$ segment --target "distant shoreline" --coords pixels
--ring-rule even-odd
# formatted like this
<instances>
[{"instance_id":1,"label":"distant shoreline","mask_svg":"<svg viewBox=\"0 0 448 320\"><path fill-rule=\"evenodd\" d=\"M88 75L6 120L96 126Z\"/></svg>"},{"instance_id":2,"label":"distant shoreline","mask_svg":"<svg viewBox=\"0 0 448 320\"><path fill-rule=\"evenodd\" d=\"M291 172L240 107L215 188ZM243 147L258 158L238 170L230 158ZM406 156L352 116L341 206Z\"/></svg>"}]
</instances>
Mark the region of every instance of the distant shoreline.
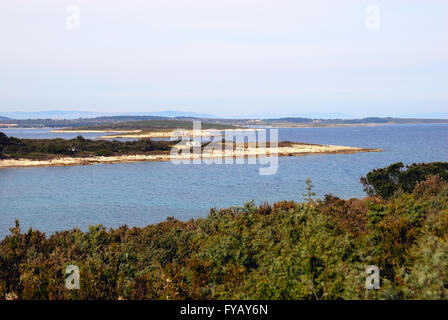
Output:
<instances>
[{"instance_id":1,"label":"distant shoreline","mask_svg":"<svg viewBox=\"0 0 448 320\"><path fill-rule=\"evenodd\" d=\"M308 124L298 124L296 125L292 124L288 124L282 125L282 124L267 126L264 127L269 128L309 128L330 127L375 127L393 125L397 125L397 123L361 123L359 124L316 124L312 125ZM408 123L411 124L418 124L416 123Z\"/></svg>"},{"instance_id":2,"label":"distant shoreline","mask_svg":"<svg viewBox=\"0 0 448 320\"><path fill-rule=\"evenodd\" d=\"M53 133L135 133L143 131L141 130L79 130L59 129L58 129L50 131Z\"/></svg>"},{"instance_id":3,"label":"distant shoreline","mask_svg":"<svg viewBox=\"0 0 448 320\"><path fill-rule=\"evenodd\" d=\"M217 135L226 131L260 131L264 130L260 128L228 129L206 129L197 132L201 134L196 134L196 132L190 129L180 129L166 130L159 130L157 131L153 130L149 131L143 130L80 130L66 130L62 129L58 130L54 130L51 132L78 133L121 133L118 135L106 135L95 138L98 139L130 139L153 138L170 138L175 130L183 130L183 136L194 136L209 137Z\"/></svg>"},{"instance_id":4,"label":"distant shoreline","mask_svg":"<svg viewBox=\"0 0 448 320\"><path fill-rule=\"evenodd\" d=\"M163 139L170 138L172 132L180 129L166 130L153 130L149 131L143 130L122 130L114 129L106 130L108 129L98 130L88 129L88 130L72 128L68 128L64 129L59 129L51 131L57 133L120 133L116 135L106 135L95 138L98 139L130 139L153 138L161 138ZM425 123L369 123L347 124L296 124L298 125L290 124L283 124L280 123L275 125L265 125L257 127L251 127L235 129L218 129L214 130L208 129L201 130L201 135L204 137L212 136L214 132L224 132L225 130L244 131L257 131L265 129L269 129L308 128L318 128L341 127L382 127L390 125L410 125L427 124ZM182 129L187 131L191 137L192 129ZM432 124L445 124L443 123L429 123Z\"/></svg>"},{"instance_id":5,"label":"distant shoreline","mask_svg":"<svg viewBox=\"0 0 448 320\"><path fill-rule=\"evenodd\" d=\"M271 148L261 148L249 147L245 149L238 149L226 152L215 151L206 151L202 154L187 154L171 157L169 153L149 154L139 154L131 155L109 156L79 157L64 157L45 160L15 159L8 159L0 160L0 169L19 167L65 166L85 165L103 163L122 163L146 161L166 161L175 160L177 161L197 159L242 158L271 156ZM343 146L323 145L300 143L292 143L286 146L281 146L276 149L278 156L299 156L323 154L352 154L362 152L380 152L383 150Z\"/></svg>"},{"instance_id":6,"label":"distant shoreline","mask_svg":"<svg viewBox=\"0 0 448 320\"><path fill-rule=\"evenodd\" d=\"M306 124L301 124L293 125L289 124L281 125L282 124L276 125L271 125L261 126L264 128L316 128L339 127L381 127L397 125L432 125L439 124L448 125L448 123L444 122L425 123L421 122L422 123L371 123L349 124L323 124L319 125L319 124L314 125Z\"/></svg>"},{"instance_id":7,"label":"distant shoreline","mask_svg":"<svg viewBox=\"0 0 448 320\"><path fill-rule=\"evenodd\" d=\"M438 124L448 125L448 121L444 119L440 122L420 122L398 123L367 123L345 124L319 124L313 125L301 123L296 125L288 123L273 125L247 126L246 129L274 128L313 128L336 127L377 127L393 125L440 125ZM129 130L120 130L116 129L104 130L79 130L74 127L0 127L0 132L3 130L15 129L26 130L46 129L50 130L55 133L129 133L145 131L141 129ZM224 129L216 129L219 130L226 130Z\"/></svg>"}]
</instances>

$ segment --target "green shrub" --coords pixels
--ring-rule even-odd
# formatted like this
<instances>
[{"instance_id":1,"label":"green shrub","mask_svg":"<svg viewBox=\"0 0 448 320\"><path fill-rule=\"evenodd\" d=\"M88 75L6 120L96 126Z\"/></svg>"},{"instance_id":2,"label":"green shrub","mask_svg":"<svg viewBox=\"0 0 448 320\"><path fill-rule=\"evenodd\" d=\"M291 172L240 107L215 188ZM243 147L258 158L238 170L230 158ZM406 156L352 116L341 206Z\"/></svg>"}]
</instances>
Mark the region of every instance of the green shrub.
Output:
<instances>
[{"instance_id":1,"label":"green shrub","mask_svg":"<svg viewBox=\"0 0 448 320\"><path fill-rule=\"evenodd\" d=\"M399 162L391 165L385 168L375 169L368 173L366 176L361 178L361 182L364 187L364 191L371 196L378 196L384 199L390 198L399 191L407 193L411 193L419 182L424 181L429 175L438 175L443 181L448 181L448 162L440 162L412 164L405 167L403 163Z\"/></svg>"},{"instance_id":2,"label":"green shrub","mask_svg":"<svg viewBox=\"0 0 448 320\"><path fill-rule=\"evenodd\" d=\"M165 222L138 228L121 227L108 230L102 226L92 226L85 232L75 229L56 233L48 237L39 231L31 229L22 234L18 223L10 229L11 233L0 242L0 298L7 299L444 299L448 298L448 187L436 177L431 176L422 182L417 183L413 193L404 192L386 200L373 198L343 200L328 194L323 200L300 203L289 201L257 205L252 200L243 206L217 210L213 207L207 217L183 222L172 218ZM64 288L65 268L72 263L80 268L81 289L68 291ZM381 273L381 290L365 290L366 266L377 265Z\"/></svg>"}]
</instances>

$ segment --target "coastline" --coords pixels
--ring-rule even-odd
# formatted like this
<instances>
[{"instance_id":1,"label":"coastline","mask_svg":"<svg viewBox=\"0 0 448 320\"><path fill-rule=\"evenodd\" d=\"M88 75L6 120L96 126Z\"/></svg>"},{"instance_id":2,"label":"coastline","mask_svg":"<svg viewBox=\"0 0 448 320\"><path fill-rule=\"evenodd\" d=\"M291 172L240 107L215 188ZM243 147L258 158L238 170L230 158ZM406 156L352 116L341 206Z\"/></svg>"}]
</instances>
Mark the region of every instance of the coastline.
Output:
<instances>
[{"instance_id":1,"label":"coastline","mask_svg":"<svg viewBox=\"0 0 448 320\"><path fill-rule=\"evenodd\" d=\"M181 154L176 156L172 156L168 153L150 154L143 154L111 156L77 157L64 157L45 160L15 159L6 159L0 160L0 170L6 168L29 167L64 166L86 165L104 163L102 164L117 163L124 163L146 161L182 161L196 159L202 159L237 158L264 157L273 155L284 156L301 156L321 154L352 154L362 152L380 152L383 150L377 149L373 149L353 147L328 145L302 144L292 144L288 146L275 148L276 149L250 147L243 149L239 149L227 151L204 149L203 154Z\"/></svg>"},{"instance_id":2,"label":"coastline","mask_svg":"<svg viewBox=\"0 0 448 320\"><path fill-rule=\"evenodd\" d=\"M325 128L346 127L379 127L391 125L397 125L397 123L370 123L348 124L294 124L288 124L276 123L278 124L262 126L268 128ZM417 123L407 123L410 124L419 124Z\"/></svg>"},{"instance_id":3,"label":"coastline","mask_svg":"<svg viewBox=\"0 0 448 320\"><path fill-rule=\"evenodd\" d=\"M53 133L135 133L143 131L141 130L75 130L59 129L58 129L50 131Z\"/></svg>"},{"instance_id":4,"label":"coastline","mask_svg":"<svg viewBox=\"0 0 448 320\"><path fill-rule=\"evenodd\" d=\"M258 128L251 128L219 129L205 129L197 132L190 129L186 129L178 128L178 129L159 131L131 130L63 130L65 129L54 130L51 132L88 133L121 133L116 135L106 135L95 138L98 139L130 139L153 138L159 138L166 139L172 136L173 132L178 131L178 136L195 136L210 137L219 135L223 136L225 131L243 132L246 131L262 131L266 129Z\"/></svg>"}]
</instances>

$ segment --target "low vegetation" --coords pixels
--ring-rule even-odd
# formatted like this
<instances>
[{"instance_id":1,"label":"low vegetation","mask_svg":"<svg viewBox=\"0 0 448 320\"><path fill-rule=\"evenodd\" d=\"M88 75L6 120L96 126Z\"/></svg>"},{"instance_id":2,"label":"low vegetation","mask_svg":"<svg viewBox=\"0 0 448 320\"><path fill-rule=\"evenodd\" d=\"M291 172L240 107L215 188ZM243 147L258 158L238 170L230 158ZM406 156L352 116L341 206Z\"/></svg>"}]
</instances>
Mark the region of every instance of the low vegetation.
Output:
<instances>
[{"instance_id":1,"label":"low vegetation","mask_svg":"<svg viewBox=\"0 0 448 320\"><path fill-rule=\"evenodd\" d=\"M193 129L193 121L187 121L177 120L171 119L173 120L152 120L134 121L124 122L110 123L91 126L81 126L72 129L74 130L132 130L155 131L170 131L176 129ZM221 129L236 128L230 125L226 125L215 123L201 123L201 129Z\"/></svg>"},{"instance_id":2,"label":"low vegetation","mask_svg":"<svg viewBox=\"0 0 448 320\"><path fill-rule=\"evenodd\" d=\"M108 117L82 118L76 119L21 119L23 120L15 119L0 119L0 124L14 124L18 127L23 128L50 128L73 127L88 126L99 125L109 123L128 122L132 121L153 120L168 120L170 119L165 117L149 116L110 116Z\"/></svg>"},{"instance_id":3,"label":"low vegetation","mask_svg":"<svg viewBox=\"0 0 448 320\"><path fill-rule=\"evenodd\" d=\"M358 119L317 119L298 117L292 117L273 119L242 119L220 118L216 119L212 118L176 117L142 116L109 116L105 117L86 118L72 119L29 119L25 120L9 119L0 117L0 125L12 124L22 128L91 128L98 125L108 129L121 127L139 127L146 126L152 128L151 121L153 120L160 123L175 124L185 129L185 122L189 122L191 127L192 120L201 120L203 125L209 125L213 128L222 128L236 126L278 126L282 127L295 126L327 126L375 124L411 124L434 123L448 123L448 119L436 119L394 118L388 117L382 118L378 117L374 117ZM131 125L126 124L122 126L121 123L132 123ZM135 122L143 122L139 125ZM149 120L146 124L143 123Z\"/></svg>"},{"instance_id":4,"label":"low vegetation","mask_svg":"<svg viewBox=\"0 0 448 320\"><path fill-rule=\"evenodd\" d=\"M272 204L264 203L258 206L250 202L241 207L218 209L212 208L208 217L182 222L170 217L166 222L139 228L121 227L107 231L102 225L92 226L85 233L77 229L56 233L48 237L35 229L22 233L18 221L9 234L0 244L0 297L7 299L280 299L448 299L448 184L445 178L445 164L415 164L407 168L428 173L424 176L412 175L411 183L397 183L393 180L384 180L385 184L394 183L395 192L382 198L377 185L369 185L376 194L367 198L343 200L330 194L319 200L313 196L312 181L308 180L303 202L283 201ZM365 290L366 268L371 264L380 268L381 284L380 290ZM68 265L77 265L80 271L80 290L65 289L65 270ZM428 167L439 168L435 171L426 171ZM364 183L373 183L368 178Z\"/></svg>"},{"instance_id":5,"label":"low vegetation","mask_svg":"<svg viewBox=\"0 0 448 320\"><path fill-rule=\"evenodd\" d=\"M134 141L116 141L94 140L86 139L81 136L73 139L20 139L13 137L9 137L0 131L0 159L14 159L23 158L35 160L46 160L59 157L78 157L101 156L111 156L137 154L169 153L169 151L176 142L164 141L156 141L149 139L142 139Z\"/></svg>"},{"instance_id":6,"label":"low vegetation","mask_svg":"<svg viewBox=\"0 0 448 320\"><path fill-rule=\"evenodd\" d=\"M444 162L422 163L409 165L405 166L403 163L399 162L391 165L385 168L376 169L368 173L365 177L361 178L361 181L364 187L364 191L371 196L378 196L387 199L391 197L398 192L412 192L418 183L426 178L424 177L437 175L442 181L448 181L448 163Z\"/></svg>"},{"instance_id":7,"label":"low vegetation","mask_svg":"<svg viewBox=\"0 0 448 320\"><path fill-rule=\"evenodd\" d=\"M174 141L154 140L147 138L132 141L104 140L97 140L85 139L81 135L73 139L20 139L13 137L9 137L0 131L0 159L18 159L41 160L47 160L64 157L72 157L81 158L97 156L149 155L157 155L170 154L170 150L181 142L181 140ZM233 142L233 150L256 148L258 144L249 142L239 143ZM285 141L281 141L277 143L278 148L287 147L291 147L297 144L312 146L319 146L319 145L297 142ZM215 148L221 147L223 151L226 143L225 139L221 139L221 145L216 144ZM211 142L209 141L201 143L203 149ZM266 142L265 146L270 149L270 142ZM193 147L190 147L190 153L194 152ZM365 151L370 151L370 149L362 149Z\"/></svg>"}]
</instances>

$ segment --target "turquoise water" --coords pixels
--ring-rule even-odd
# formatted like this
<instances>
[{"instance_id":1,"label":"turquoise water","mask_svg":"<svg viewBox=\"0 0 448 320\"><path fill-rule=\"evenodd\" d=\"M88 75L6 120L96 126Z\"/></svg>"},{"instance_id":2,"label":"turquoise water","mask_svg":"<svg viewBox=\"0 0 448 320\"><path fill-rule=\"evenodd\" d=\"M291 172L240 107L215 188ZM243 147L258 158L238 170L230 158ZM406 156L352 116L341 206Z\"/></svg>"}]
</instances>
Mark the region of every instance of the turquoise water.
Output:
<instances>
[{"instance_id":1,"label":"turquoise water","mask_svg":"<svg viewBox=\"0 0 448 320\"><path fill-rule=\"evenodd\" d=\"M328 192L345 198L365 196L358 179L372 169L385 166L393 162L401 161L408 164L414 162L448 161L448 125L399 125L376 127L308 128L279 129L279 139L284 140L375 148L382 148L385 152L279 158L277 175L260 177L258 170L261 165L174 165L169 162L146 162L119 164L100 164L88 166L62 167L18 168L0 170L0 239L7 234L15 219L19 219L23 230L33 227L48 233L78 227L85 231L90 224L102 224L108 227L117 227L124 224L131 226L141 226L162 221L169 215L183 220L206 215L211 207L225 207L242 204L252 199L258 201L301 200L306 178L311 177L318 197Z\"/></svg>"}]
</instances>

